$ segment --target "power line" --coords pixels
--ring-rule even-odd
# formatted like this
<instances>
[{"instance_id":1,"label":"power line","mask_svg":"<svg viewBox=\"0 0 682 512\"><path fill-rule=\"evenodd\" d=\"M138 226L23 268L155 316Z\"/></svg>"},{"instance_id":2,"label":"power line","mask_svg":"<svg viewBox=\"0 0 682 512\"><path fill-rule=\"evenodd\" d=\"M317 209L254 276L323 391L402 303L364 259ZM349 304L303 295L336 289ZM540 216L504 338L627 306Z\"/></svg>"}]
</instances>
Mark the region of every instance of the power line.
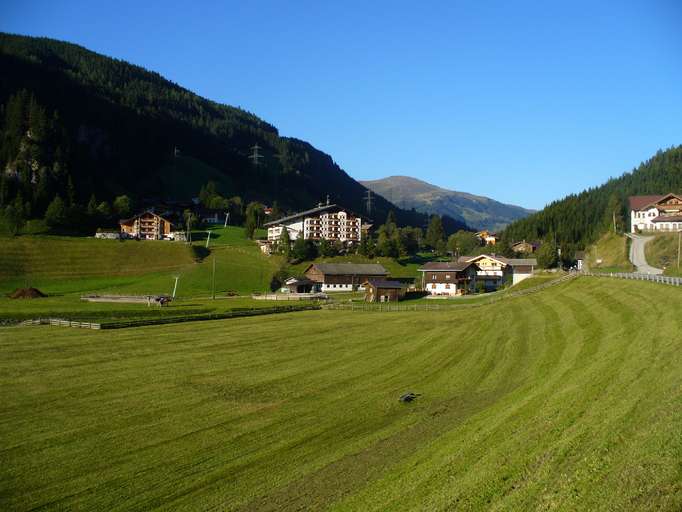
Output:
<instances>
[{"instance_id":1,"label":"power line","mask_svg":"<svg viewBox=\"0 0 682 512\"><path fill-rule=\"evenodd\" d=\"M249 159L251 159L254 166L258 166L260 162L258 161L263 158L265 157L259 153L260 147L257 143L255 145L251 147L252 153L249 157Z\"/></svg>"}]
</instances>

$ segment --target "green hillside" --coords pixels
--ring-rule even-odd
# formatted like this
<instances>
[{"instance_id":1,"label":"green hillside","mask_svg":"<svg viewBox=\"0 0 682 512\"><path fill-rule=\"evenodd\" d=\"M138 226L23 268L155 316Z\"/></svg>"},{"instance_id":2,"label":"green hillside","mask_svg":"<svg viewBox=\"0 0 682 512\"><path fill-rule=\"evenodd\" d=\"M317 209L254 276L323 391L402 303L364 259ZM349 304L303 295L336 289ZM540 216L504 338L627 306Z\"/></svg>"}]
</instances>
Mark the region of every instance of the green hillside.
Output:
<instances>
[{"instance_id":1,"label":"green hillside","mask_svg":"<svg viewBox=\"0 0 682 512\"><path fill-rule=\"evenodd\" d=\"M221 294L231 291L243 294L267 290L272 276L280 264L278 257L265 257L253 241L246 239L242 228L229 226L212 230L210 251L205 251L205 241L200 239L193 243L195 250L186 244L164 241L119 241L69 237L27 236L0 239L0 292L8 292L18 287L33 286L48 294L99 292L150 294L168 293L172 291L175 276L179 276L178 295L183 296L207 295L211 293L213 258L216 262L216 291ZM195 238L205 237L205 232L194 234Z\"/></svg>"},{"instance_id":2,"label":"green hillside","mask_svg":"<svg viewBox=\"0 0 682 512\"><path fill-rule=\"evenodd\" d=\"M304 210L327 198L359 213L366 213L364 199L367 189L352 178L327 155L305 141L280 136L275 127L251 113L203 98L155 73L123 61L101 55L74 44L53 40L0 33L0 67L4 70L0 84L0 103L4 118L0 127L0 167L10 173L0 173L0 207L12 203L19 197L30 204L29 217L42 217L55 193L85 206L93 193L100 202L125 193L137 200L183 199L198 195L199 190L209 179L215 181L219 192L227 197L239 196L246 202L257 200L270 204L276 200L284 210ZM428 220L427 214L397 208L382 197L376 197L370 213L382 223L390 210L394 210L399 223L422 227ZM446 230L451 232L463 227L462 223L449 218L444 220ZM259 146L258 166L250 159L255 145Z\"/></svg>"},{"instance_id":3,"label":"green hillside","mask_svg":"<svg viewBox=\"0 0 682 512\"><path fill-rule=\"evenodd\" d=\"M682 192L682 145L658 152L650 159L631 171L610 180L601 186L585 190L553 202L539 212L510 224L503 233L503 238L506 243L518 240L540 240L550 235L556 235L557 240L569 249L582 249L593 243L612 226L613 213L616 213L617 221L623 229L627 229L627 220L630 214L627 210L628 197L632 195L663 194L670 192L677 193Z\"/></svg>"},{"instance_id":4,"label":"green hillside","mask_svg":"<svg viewBox=\"0 0 682 512\"><path fill-rule=\"evenodd\" d=\"M418 313L369 313L325 311L114 331L29 327L0 329L0 436L3 440L0 492L6 510L150 510L457 510L681 510L680 461L682 457L682 366L680 289L651 283L581 278L539 293L480 308ZM409 390L421 394L412 404L399 403L398 397Z\"/></svg>"},{"instance_id":5,"label":"green hillside","mask_svg":"<svg viewBox=\"0 0 682 512\"><path fill-rule=\"evenodd\" d=\"M622 235L616 234L612 232L606 232L596 243L589 247L587 254L587 265L590 270L606 272L630 272L634 271L634 267L629 260L629 239Z\"/></svg>"},{"instance_id":6,"label":"green hillside","mask_svg":"<svg viewBox=\"0 0 682 512\"><path fill-rule=\"evenodd\" d=\"M679 234L675 233L655 235L654 240L650 241L645 247L647 262L651 265L658 268L664 269L664 274L674 276L682 276L682 267L678 267ZM679 264L682 265L682 259Z\"/></svg>"}]
</instances>

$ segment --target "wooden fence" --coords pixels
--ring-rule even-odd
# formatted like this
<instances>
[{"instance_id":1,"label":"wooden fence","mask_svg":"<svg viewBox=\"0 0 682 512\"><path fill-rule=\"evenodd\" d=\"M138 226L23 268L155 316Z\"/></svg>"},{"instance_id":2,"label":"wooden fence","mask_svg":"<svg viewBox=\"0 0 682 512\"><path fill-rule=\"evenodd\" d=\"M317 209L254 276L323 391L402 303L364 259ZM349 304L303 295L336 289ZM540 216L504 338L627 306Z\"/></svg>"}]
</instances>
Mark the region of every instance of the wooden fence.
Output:
<instances>
[{"instance_id":1,"label":"wooden fence","mask_svg":"<svg viewBox=\"0 0 682 512\"><path fill-rule=\"evenodd\" d=\"M21 325L45 325L69 327L73 327L91 329L96 329L98 330L102 328L102 324L98 323L87 322L71 321L63 319L51 318L40 318L38 319L31 319L21 322Z\"/></svg>"},{"instance_id":2,"label":"wooden fence","mask_svg":"<svg viewBox=\"0 0 682 512\"><path fill-rule=\"evenodd\" d=\"M72 321L61 319L50 318L46 319L34 319L21 322L21 325L45 325L94 329L118 329L125 328L197 321L215 320L242 317L321 309L321 307L316 305L289 305L285 306L277 306L269 308L260 308L235 310L218 313L210 313L173 317L144 319L125 321L112 321L104 323L96 323Z\"/></svg>"}]
</instances>

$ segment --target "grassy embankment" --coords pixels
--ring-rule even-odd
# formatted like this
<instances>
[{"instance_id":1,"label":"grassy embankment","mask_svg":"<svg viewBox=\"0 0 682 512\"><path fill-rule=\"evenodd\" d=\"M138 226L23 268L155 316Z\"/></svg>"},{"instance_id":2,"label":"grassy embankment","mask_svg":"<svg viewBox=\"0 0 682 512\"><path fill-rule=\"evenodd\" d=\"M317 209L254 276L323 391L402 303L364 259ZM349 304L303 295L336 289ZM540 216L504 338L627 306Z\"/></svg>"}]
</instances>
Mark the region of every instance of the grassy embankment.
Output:
<instances>
[{"instance_id":1,"label":"grassy embankment","mask_svg":"<svg viewBox=\"0 0 682 512\"><path fill-rule=\"evenodd\" d=\"M587 264L589 270L599 272L630 272L634 271L634 267L629 260L629 239L622 235L608 232L599 239L587 252Z\"/></svg>"},{"instance_id":2,"label":"grassy embankment","mask_svg":"<svg viewBox=\"0 0 682 512\"><path fill-rule=\"evenodd\" d=\"M186 244L162 241L116 241L87 238L43 236L25 236L3 239L0 244L0 321L51 316L84 321L111 321L136 318L180 316L213 312L219 313L234 309L272 307L276 303L251 300L245 297L224 298L228 290L243 294L267 290L270 279L278 264L278 258L264 257L253 242L244 238L242 229L237 227L215 228L211 234L210 253L204 250L206 233L195 232L194 249ZM176 274L180 278L177 291L178 300L164 309L136 304L88 303L80 300L80 296L87 293L142 294L171 294ZM16 288L34 286L50 296L42 299L12 300L3 296ZM216 295L224 300L210 300L211 290L212 260L216 258Z\"/></svg>"},{"instance_id":3,"label":"grassy embankment","mask_svg":"<svg viewBox=\"0 0 682 512\"><path fill-rule=\"evenodd\" d=\"M41 327L0 329L0 436L3 440L0 485L3 506L9 510L53 509L292 510L423 510L468 509L525 510L679 510L682 505L680 462L682 458L682 365L680 289L648 283L584 278L542 292L471 310L425 313L362 313L322 311L260 318L99 332ZM413 404L402 404L396 399L407 390L422 394Z\"/></svg>"},{"instance_id":4,"label":"grassy embankment","mask_svg":"<svg viewBox=\"0 0 682 512\"><path fill-rule=\"evenodd\" d=\"M682 267L677 267L679 235L675 233L664 234L656 235L653 240L647 243L645 247L647 262L651 265L658 268L664 269L664 274L671 276L682 276Z\"/></svg>"}]
</instances>

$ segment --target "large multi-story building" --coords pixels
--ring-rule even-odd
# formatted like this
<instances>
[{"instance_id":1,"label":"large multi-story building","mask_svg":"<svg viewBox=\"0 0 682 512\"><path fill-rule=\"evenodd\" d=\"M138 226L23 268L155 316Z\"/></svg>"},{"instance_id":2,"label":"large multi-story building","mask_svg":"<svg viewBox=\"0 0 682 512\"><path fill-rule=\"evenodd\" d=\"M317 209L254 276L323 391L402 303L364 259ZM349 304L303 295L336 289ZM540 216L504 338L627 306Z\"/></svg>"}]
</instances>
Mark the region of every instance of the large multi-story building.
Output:
<instances>
[{"instance_id":1,"label":"large multi-story building","mask_svg":"<svg viewBox=\"0 0 682 512\"><path fill-rule=\"evenodd\" d=\"M299 238L314 240L338 241L351 244L359 242L362 237L362 221L361 217L340 206L333 204L327 204L264 224L268 229L268 242L275 243L279 241L284 229L288 230L290 240L293 241Z\"/></svg>"},{"instance_id":2,"label":"large multi-story building","mask_svg":"<svg viewBox=\"0 0 682 512\"><path fill-rule=\"evenodd\" d=\"M120 220L121 236L135 238L152 240L173 238L171 233L172 227L171 222L157 214L147 211L128 219Z\"/></svg>"},{"instance_id":3,"label":"large multi-story building","mask_svg":"<svg viewBox=\"0 0 682 512\"><path fill-rule=\"evenodd\" d=\"M682 195L669 193L665 195L632 196L629 198L631 221L631 232L635 233L639 231L682 231Z\"/></svg>"}]
</instances>

